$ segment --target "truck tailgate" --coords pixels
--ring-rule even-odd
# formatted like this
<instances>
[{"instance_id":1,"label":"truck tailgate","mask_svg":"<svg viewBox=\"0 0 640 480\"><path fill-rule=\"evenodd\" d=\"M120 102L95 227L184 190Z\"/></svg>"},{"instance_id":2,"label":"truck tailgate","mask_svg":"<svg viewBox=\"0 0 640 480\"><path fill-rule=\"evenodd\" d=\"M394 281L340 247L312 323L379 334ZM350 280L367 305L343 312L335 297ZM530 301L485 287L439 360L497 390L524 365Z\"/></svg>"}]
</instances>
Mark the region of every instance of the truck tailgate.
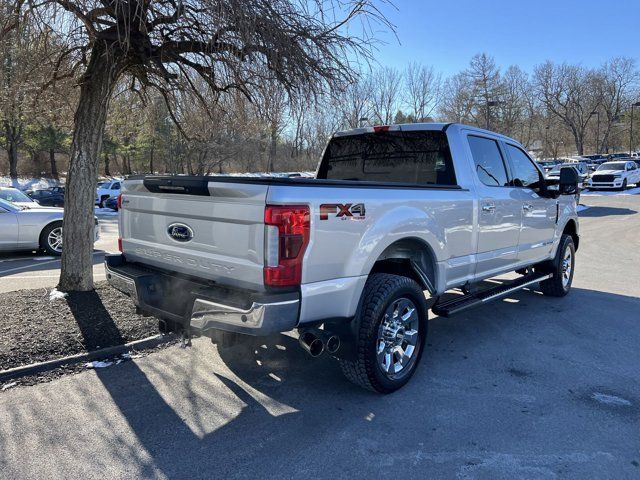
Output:
<instances>
[{"instance_id":1,"label":"truck tailgate","mask_svg":"<svg viewBox=\"0 0 640 480\"><path fill-rule=\"evenodd\" d=\"M264 210L268 185L229 181L203 182L199 188L158 187L157 183L153 188L146 187L142 180L130 180L123 183L120 225L123 252L128 261L138 261L157 267L219 282L226 285L259 290L263 288L264 246Z\"/></svg>"}]
</instances>

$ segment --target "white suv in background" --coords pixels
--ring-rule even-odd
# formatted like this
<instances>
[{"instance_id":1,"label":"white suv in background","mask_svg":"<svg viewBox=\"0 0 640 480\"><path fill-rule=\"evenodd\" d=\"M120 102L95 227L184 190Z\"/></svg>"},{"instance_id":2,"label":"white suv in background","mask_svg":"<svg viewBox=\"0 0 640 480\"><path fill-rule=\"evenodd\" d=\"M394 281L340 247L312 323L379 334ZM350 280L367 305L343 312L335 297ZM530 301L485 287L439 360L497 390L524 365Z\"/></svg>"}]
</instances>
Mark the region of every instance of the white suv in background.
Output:
<instances>
[{"instance_id":1,"label":"white suv in background","mask_svg":"<svg viewBox=\"0 0 640 480\"><path fill-rule=\"evenodd\" d=\"M592 176L589 182L589 188L593 189L604 188L625 190L629 184L633 184L640 187L640 169L634 161L628 160L606 162L599 166Z\"/></svg>"},{"instance_id":2,"label":"white suv in background","mask_svg":"<svg viewBox=\"0 0 640 480\"><path fill-rule=\"evenodd\" d=\"M104 202L111 197L116 197L120 194L121 184L121 180L115 179L111 180L98 183L97 187L95 200L95 204L102 208L104 207Z\"/></svg>"}]
</instances>

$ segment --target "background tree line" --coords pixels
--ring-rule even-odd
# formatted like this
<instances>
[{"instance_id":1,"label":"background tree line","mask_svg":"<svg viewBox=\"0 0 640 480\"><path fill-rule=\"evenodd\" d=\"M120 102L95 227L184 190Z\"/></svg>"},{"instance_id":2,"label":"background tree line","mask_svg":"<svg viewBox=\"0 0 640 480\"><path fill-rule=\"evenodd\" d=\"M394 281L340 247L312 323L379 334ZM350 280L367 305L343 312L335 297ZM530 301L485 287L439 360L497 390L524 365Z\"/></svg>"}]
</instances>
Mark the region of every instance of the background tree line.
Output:
<instances>
[{"instance_id":1,"label":"background tree line","mask_svg":"<svg viewBox=\"0 0 640 480\"><path fill-rule=\"evenodd\" d=\"M176 92L169 101L158 93L137 92L124 81L118 83L110 107L101 154L101 174L106 176L145 172L202 174L234 172L312 170L328 137L335 131L367 125L427 121L460 122L494 130L516 138L541 158L635 149L640 142L640 107L636 111L637 133L630 143L631 104L640 100L640 75L634 58L613 58L597 69L546 61L527 73L515 64L502 69L491 56L483 53L474 56L464 70L445 79L434 67L413 63L401 69L382 66L362 72L344 88L303 99L291 97L279 83L265 80L250 98L239 90L223 96L211 91L202 79L188 92ZM38 175L56 177L67 169L73 122L79 92L70 66L54 53L62 48L61 41L50 31L34 28L26 21L0 38L0 144L5 152L0 158L0 172L11 177ZM11 4L1 4L6 18Z\"/></svg>"}]
</instances>

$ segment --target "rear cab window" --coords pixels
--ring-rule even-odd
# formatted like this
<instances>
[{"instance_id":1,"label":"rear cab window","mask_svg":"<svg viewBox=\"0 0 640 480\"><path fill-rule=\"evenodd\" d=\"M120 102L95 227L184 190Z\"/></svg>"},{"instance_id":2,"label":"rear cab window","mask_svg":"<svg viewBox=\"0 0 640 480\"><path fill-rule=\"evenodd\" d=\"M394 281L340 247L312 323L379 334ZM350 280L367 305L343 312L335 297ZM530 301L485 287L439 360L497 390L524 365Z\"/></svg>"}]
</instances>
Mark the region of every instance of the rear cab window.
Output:
<instances>
[{"instance_id":1,"label":"rear cab window","mask_svg":"<svg viewBox=\"0 0 640 480\"><path fill-rule=\"evenodd\" d=\"M457 182L447 138L445 132L428 130L418 131L395 131L390 131L333 137L328 144L317 175L317 179L362 181L430 185L456 186Z\"/></svg>"}]
</instances>

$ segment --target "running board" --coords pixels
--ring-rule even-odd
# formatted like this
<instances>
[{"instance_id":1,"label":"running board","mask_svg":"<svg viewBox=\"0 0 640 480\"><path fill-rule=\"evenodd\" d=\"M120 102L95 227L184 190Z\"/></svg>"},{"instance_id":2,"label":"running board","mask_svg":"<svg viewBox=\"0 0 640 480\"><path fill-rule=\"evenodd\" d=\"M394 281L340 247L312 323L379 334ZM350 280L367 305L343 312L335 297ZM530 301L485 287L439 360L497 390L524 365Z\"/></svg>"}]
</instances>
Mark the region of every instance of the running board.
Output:
<instances>
[{"instance_id":1,"label":"running board","mask_svg":"<svg viewBox=\"0 0 640 480\"><path fill-rule=\"evenodd\" d=\"M432 308L433 313L439 316L448 317L452 315L468 309L503 297L514 292L538 282L551 278L554 274L531 274L506 283L474 293L463 295L440 303L436 303Z\"/></svg>"}]
</instances>

